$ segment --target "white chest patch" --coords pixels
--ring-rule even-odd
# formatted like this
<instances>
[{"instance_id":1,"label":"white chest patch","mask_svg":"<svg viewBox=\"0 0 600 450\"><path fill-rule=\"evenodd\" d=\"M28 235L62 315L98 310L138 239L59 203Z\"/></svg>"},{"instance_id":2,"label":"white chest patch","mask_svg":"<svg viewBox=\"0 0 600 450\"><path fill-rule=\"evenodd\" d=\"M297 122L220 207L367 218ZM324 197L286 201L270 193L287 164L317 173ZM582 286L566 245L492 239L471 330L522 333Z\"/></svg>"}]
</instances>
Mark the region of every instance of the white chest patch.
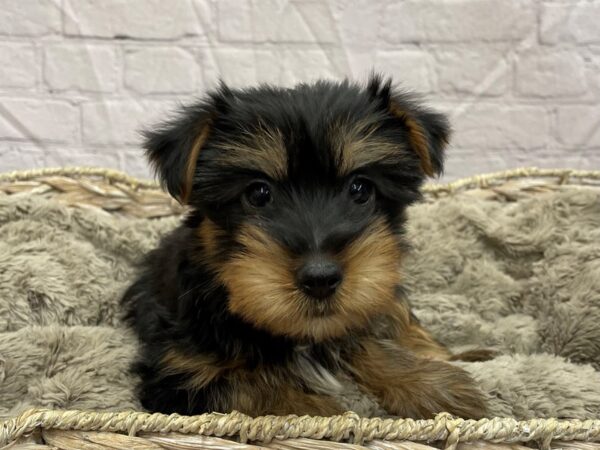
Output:
<instances>
[{"instance_id":1,"label":"white chest patch","mask_svg":"<svg viewBox=\"0 0 600 450\"><path fill-rule=\"evenodd\" d=\"M310 355L306 348L297 347L295 357L295 366L299 372L295 373L304 380L305 384L317 393L332 395L343 391L343 386L333 373L328 370Z\"/></svg>"}]
</instances>

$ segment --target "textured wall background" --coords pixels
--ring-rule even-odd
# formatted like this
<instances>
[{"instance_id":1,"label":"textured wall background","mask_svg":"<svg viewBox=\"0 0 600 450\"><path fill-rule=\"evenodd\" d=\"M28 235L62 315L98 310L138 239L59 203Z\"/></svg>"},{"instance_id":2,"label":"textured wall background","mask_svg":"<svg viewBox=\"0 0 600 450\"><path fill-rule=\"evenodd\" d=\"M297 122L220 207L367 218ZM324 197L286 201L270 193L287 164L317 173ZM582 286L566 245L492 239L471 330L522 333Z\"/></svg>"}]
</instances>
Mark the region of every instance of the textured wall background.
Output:
<instances>
[{"instance_id":1,"label":"textured wall background","mask_svg":"<svg viewBox=\"0 0 600 450\"><path fill-rule=\"evenodd\" d=\"M265 81L283 84L320 77L365 77L372 67L392 75L409 88L423 92L430 103L448 112L456 128L445 179L524 165L600 169L600 0L321 0L17 0L0 0L0 171L50 166L88 165L118 168L140 176L149 173L140 151L136 129L161 117L178 101L186 101L214 84L218 76L235 86Z\"/></svg>"}]
</instances>

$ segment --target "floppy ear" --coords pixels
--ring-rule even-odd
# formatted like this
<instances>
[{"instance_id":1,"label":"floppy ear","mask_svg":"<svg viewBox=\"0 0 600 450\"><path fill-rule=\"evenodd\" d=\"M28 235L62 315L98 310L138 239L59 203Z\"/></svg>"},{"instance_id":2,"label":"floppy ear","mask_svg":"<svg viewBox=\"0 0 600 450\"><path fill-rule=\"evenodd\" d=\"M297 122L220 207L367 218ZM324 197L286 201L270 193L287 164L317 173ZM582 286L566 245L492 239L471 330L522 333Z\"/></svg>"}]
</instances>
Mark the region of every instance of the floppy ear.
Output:
<instances>
[{"instance_id":1,"label":"floppy ear","mask_svg":"<svg viewBox=\"0 0 600 450\"><path fill-rule=\"evenodd\" d=\"M446 146L448 144L451 131L447 118L442 114L431 111L417 104L413 95L406 93L395 93L392 89L391 80L384 81L378 76L373 76L369 83L368 89L371 95L379 99L382 105L390 114L401 122L407 133L411 148L419 158L421 169L426 176L433 177L442 173Z\"/></svg>"},{"instance_id":2,"label":"floppy ear","mask_svg":"<svg viewBox=\"0 0 600 450\"><path fill-rule=\"evenodd\" d=\"M212 124L218 112L223 109L227 98L233 94L223 83L217 92L209 94L207 99L189 106L182 107L174 118L160 125L155 129L144 132L146 154L158 177L162 186L175 198L182 204L189 203L198 157L210 134Z\"/></svg>"}]
</instances>

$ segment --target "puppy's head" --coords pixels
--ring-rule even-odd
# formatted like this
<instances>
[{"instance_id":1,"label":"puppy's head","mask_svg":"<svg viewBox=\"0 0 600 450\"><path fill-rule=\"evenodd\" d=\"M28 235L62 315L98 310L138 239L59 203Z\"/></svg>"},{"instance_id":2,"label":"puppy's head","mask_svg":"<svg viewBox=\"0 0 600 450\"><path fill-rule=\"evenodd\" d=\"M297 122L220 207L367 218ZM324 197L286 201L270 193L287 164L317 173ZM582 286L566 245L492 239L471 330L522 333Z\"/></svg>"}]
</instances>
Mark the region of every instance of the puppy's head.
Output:
<instances>
[{"instance_id":1,"label":"puppy's head","mask_svg":"<svg viewBox=\"0 0 600 450\"><path fill-rule=\"evenodd\" d=\"M419 197L419 189L426 176L434 176L442 170L443 154L449 131L444 117L418 106L408 94L395 92L390 84L374 76L366 87L348 83L321 82L284 89L263 86L246 90L231 90L223 86L204 100L183 110L176 119L147 134L146 150L164 185L174 197L191 206L192 215L187 225L195 227L198 263L208 267L229 293L227 310L260 328L278 335L318 341L338 337L369 322L370 318L392 307L399 279L400 235L405 207Z\"/></svg>"}]
</instances>

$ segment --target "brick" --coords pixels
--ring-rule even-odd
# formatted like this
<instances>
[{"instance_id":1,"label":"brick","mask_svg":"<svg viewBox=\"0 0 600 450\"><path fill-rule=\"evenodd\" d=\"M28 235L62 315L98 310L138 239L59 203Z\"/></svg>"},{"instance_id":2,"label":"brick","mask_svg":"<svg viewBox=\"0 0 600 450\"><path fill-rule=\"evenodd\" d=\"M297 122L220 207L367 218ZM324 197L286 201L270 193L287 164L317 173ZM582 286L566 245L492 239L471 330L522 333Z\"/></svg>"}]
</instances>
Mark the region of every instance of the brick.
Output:
<instances>
[{"instance_id":1,"label":"brick","mask_svg":"<svg viewBox=\"0 0 600 450\"><path fill-rule=\"evenodd\" d=\"M336 27L327 2L316 1L302 2L292 2L288 0L223 0L218 2L218 34L221 41L228 42L295 42L328 43L337 42Z\"/></svg>"},{"instance_id":2,"label":"brick","mask_svg":"<svg viewBox=\"0 0 600 450\"><path fill-rule=\"evenodd\" d=\"M149 164L144 155L142 149L136 148L138 149L126 149L121 152L122 157L121 164L121 169L128 174L145 179L152 179L154 176Z\"/></svg>"},{"instance_id":3,"label":"brick","mask_svg":"<svg viewBox=\"0 0 600 450\"><path fill-rule=\"evenodd\" d=\"M71 143L78 140L79 132L79 113L78 108L65 101L38 99L0 99L0 107L4 110L0 122L0 138L31 141L35 140L64 143Z\"/></svg>"},{"instance_id":4,"label":"brick","mask_svg":"<svg viewBox=\"0 0 600 450\"><path fill-rule=\"evenodd\" d=\"M482 148L464 148L457 145L451 145L447 152L447 157L444 170L444 175L440 182L448 182L465 177L506 170L512 169L524 166L537 166L535 155L531 152L521 149L517 149L513 147L496 149Z\"/></svg>"},{"instance_id":5,"label":"brick","mask_svg":"<svg viewBox=\"0 0 600 450\"><path fill-rule=\"evenodd\" d=\"M110 151L92 150L85 148L54 148L46 151L44 162L45 166L50 167L96 167L103 168L120 169L121 165L120 163L119 152L111 148Z\"/></svg>"},{"instance_id":6,"label":"brick","mask_svg":"<svg viewBox=\"0 0 600 450\"><path fill-rule=\"evenodd\" d=\"M0 45L0 67L2 67L0 74L0 86L10 88L32 88L36 85L38 69L38 64L34 47L29 44L4 43Z\"/></svg>"},{"instance_id":7,"label":"brick","mask_svg":"<svg viewBox=\"0 0 600 450\"><path fill-rule=\"evenodd\" d=\"M176 39L188 36L202 35L202 30L197 20L193 6L190 0L167 1L161 0L66 0L65 8L67 12L64 16L64 30L67 35L90 36L108 38L121 38L126 37L144 39Z\"/></svg>"},{"instance_id":8,"label":"brick","mask_svg":"<svg viewBox=\"0 0 600 450\"><path fill-rule=\"evenodd\" d=\"M589 58L585 58L586 62L586 66L585 69L589 94L597 99L600 99L600 52L596 55L590 55Z\"/></svg>"},{"instance_id":9,"label":"brick","mask_svg":"<svg viewBox=\"0 0 600 450\"><path fill-rule=\"evenodd\" d=\"M34 146L14 143L4 143L0 145L0 172L7 172L17 170L25 170L44 167L45 150L43 148Z\"/></svg>"},{"instance_id":10,"label":"brick","mask_svg":"<svg viewBox=\"0 0 600 450\"><path fill-rule=\"evenodd\" d=\"M383 7L385 6L385 2L368 0L331 0L330 2L335 23L335 28L339 36L339 40L345 46L352 46L353 52L357 49L367 49L372 50L374 46L379 44L378 36Z\"/></svg>"},{"instance_id":11,"label":"brick","mask_svg":"<svg viewBox=\"0 0 600 450\"><path fill-rule=\"evenodd\" d=\"M152 127L157 122L167 117L174 107L174 102L159 102L138 100L131 100L111 100L86 102L82 104L82 131L84 143L94 145L111 145L118 144L139 145L141 141L140 131L144 128Z\"/></svg>"},{"instance_id":12,"label":"brick","mask_svg":"<svg viewBox=\"0 0 600 450\"><path fill-rule=\"evenodd\" d=\"M600 147L600 106L596 105L564 105L558 107L557 114L557 131L559 142L570 147Z\"/></svg>"},{"instance_id":13,"label":"brick","mask_svg":"<svg viewBox=\"0 0 600 450\"><path fill-rule=\"evenodd\" d=\"M493 47L471 49L466 48L438 51L435 55L435 64L438 86L441 91L448 94L470 94L496 96L506 93L508 86L510 67L504 55L506 49Z\"/></svg>"},{"instance_id":14,"label":"brick","mask_svg":"<svg viewBox=\"0 0 600 450\"><path fill-rule=\"evenodd\" d=\"M587 169L600 167L600 149L588 149L573 151L568 151L553 149L541 149L532 151L528 149L521 149L512 147L495 149L474 148L468 149L453 146L449 150L442 182L448 182L463 177L524 167L580 169Z\"/></svg>"},{"instance_id":15,"label":"brick","mask_svg":"<svg viewBox=\"0 0 600 450\"><path fill-rule=\"evenodd\" d=\"M253 18L251 0L221 0L217 4L218 10L217 14L218 30L218 34L221 41L237 41L252 40L253 28L252 22Z\"/></svg>"},{"instance_id":16,"label":"brick","mask_svg":"<svg viewBox=\"0 0 600 450\"><path fill-rule=\"evenodd\" d=\"M355 49L351 52L346 53L347 68L345 72L355 80L365 80L371 72L371 69L376 69L375 64L375 59L378 54L371 49Z\"/></svg>"},{"instance_id":17,"label":"brick","mask_svg":"<svg viewBox=\"0 0 600 450\"><path fill-rule=\"evenodd\" d=\"M588 170L591 168L597 170L600 166L600 147L595 148L587 149L588 150L579 155L579 164L574 167L577 169L583 169Z\"/></svg>"},{"instance_id":18,"label":"brick","mask_svg":"<svg viewBox=\"0 0 600 450\"><path fill-rule=\"evenodd\" d=\"M211 81L214 86L220 77L229 85L233 87L245 87L263 82L276 84L280 83L281 60L276 52L263 50L251 49L227 48L217 48L207 52L203 57L203 66L207 80Z\"/></svg>"},{"instance_id":19,"label":"brick","mask_svg":"<svg viewBox=\"0 0 600 450\"><path fill-rule=\"evenodd\" d=\"M343 62L343 55L339 52L328 52L322 49L316 50L310 50L292 48L284 50L280 55L279 80L282 85L293 85L301 81L309 81L321 78L332 79L340 78L342 74Z\"/></svg>"},{"instance_id":20,"label":"brick","mask_svg":"<svg viewBox=\"0 0 600 450\"><path fill-rule=\"evenodd\" d=\"M450 113L451 121L454 131L452 141L454 147L496 149L502 149L513 148L530 150L545 147L548 142L550 131L549 113L541 106L490 104L474 104L461 110L455 107L443 108Z\"/></svg>"},{"instance_id":21,"label":"brick","mask_svg":"<svg viewBox=\"0 0 600 450\"><path fill-rule=\"evenodd\" d=\"M600 43L600 27L598 21L600 14L600 1L593 2L563 3L544 3L541 5L540 20L540 39L543 43L552 44L568 43L587 44Z\"/></svg>"},{"instance_id":22,"label":"brick","mask_svg":"<svg viewBox=\"0 0 600 450\"><path fill-rule=\"evenodd\" d=\"M376 54L374 67L376 71L380 71L388 76L392 76L395 82L408 89L424 93L428 93L432 91L433 63L433 57L427 53L422 51L406 50L398 51L378 51Z\"/></svg>"},{"instance_id":23,"label":"brick","mask_svg":"<svg viewBox=\"0 0 600 450\"><path fill-rule=\"evenodd\" d=\"M394 44L408 42L458 42L481 41L508 41L521 39L535 31L536 21L534 3L527 0L452 0L409 0L390 3L384 11L382 23L382 37L388 42Z\"/></svg>"},{"instance_id":24,"label":"brick","mask_svg":"<svg viewBox=\"0 0 600 450\"><path fill-rule=\"evenodd\" d=\"M27 0L2 0L0 11L0 35L23 36L41 36L60 32L61 26L61 16L60 3L53 1Z\"/></svg>"},{"instance_id":25,"label":"brick","mask_svg":"<svg viewBox=\"0 0 600 450\"><path fill-rule=\"evenodd\" d=\"M541 168L551 168L580 169L584 170L597 169L600 165L600 148L580 148L568 150L551 147L536 152L532 154L525 155L524 160L526 161L520 166L531 166L535 165Z\"/></svg>"},{"instance_id":26,"label":"brick","mask_svg":"<svg viewBox=\"0 0 600 450\"><path fill-rule=\"evenodd\" d=\"M302 81L309 81L321 78L339 78L344 64L343 55L339 52L331 52L321 49L307 49L290 47L272 51L249 49L233 49L227 48L219 49L205 56L207 68L205 68L206 79L209 84L214 85L220 77L227 83L239 87L245 87L259 83L267 82L279 85L290 86Z\"/></svg>"},{"instance_id":27,"label":"brick","mask_svg":"<svg viewBox=\"0 0 600 450\"><path fill-rule=\"evenodd\" d=\"M199 67L192 54L184 49L175 47L148 47L139 49L128 49L125 55L125 83L126 87L136 92L144 94L153 93L182 93L195 91L199 77Z\"/></svg>"},{"instance_id":28,"label":"brick","mask_svg":"<svg viewBox=\"0 0 600 450\"><path fill-rule=\"evenodd\" d=\"M535 167L553 169L557 168L587 170L594 169L600 167L600 147L585 149L579 149L571 151L559 150L548 150L544 149L533 151L511 148L491 150L451 148L447 160L444 176L441 181L446 182L469 176L524 167Z\"/></svg>"},{"instance_id":29,"label":"brick","mask_svg":"<svg viewBox=\"0 0 600 450\"><path fill-rule=\"evenodd\" d=\"M77 90L95 92L111 92L117 89L117 58L115 50L111 46L99 45L58 44L51 45L44 49L44 81L50 89L55 91L72 90Z\"/></svg>"},{"instance_id":30,"label":"brick","mask_svg":"<svg viewBox=\"0 0 600 450\"><path fill-rule=\"evenodd\" d=\"M582 56L571 51L563 50L546 52L535 50L519 54L516 64L516 91L523 96L548 97L570 97L579 96L585 93L587 89L585 73L585 63Z\"/></svg>"}]
</instances>

